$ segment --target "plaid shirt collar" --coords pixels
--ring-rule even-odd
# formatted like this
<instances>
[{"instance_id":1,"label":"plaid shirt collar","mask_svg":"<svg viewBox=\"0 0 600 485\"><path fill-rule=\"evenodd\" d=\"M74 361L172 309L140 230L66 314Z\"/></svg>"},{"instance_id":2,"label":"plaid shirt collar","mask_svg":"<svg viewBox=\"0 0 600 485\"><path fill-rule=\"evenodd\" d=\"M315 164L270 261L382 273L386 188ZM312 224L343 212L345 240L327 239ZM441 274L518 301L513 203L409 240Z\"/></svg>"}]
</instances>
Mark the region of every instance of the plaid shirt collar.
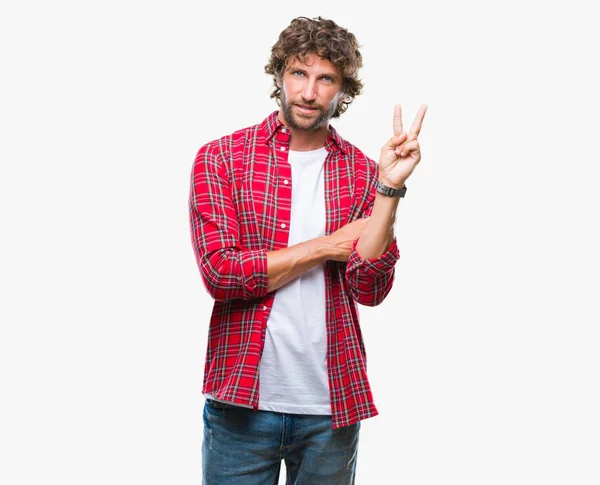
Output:
<instances>
[{"instance_id":1,"label":"plaid shirt collar","mask_svg":"<svg viewBox=\"0 0 600 485\"><path fill-rule=\"evenodd\" d=\"M271 140L279 130L286 127L279 119L278 116L279 111L277 110L269 115L260 125L259 130L265 137L265 144L269 144ZM349 143L342 138L331 124L328 126L329 130L329 135L325 144L325 148L330 151L336 148L345 154L349 154L351 152Z\"/></svg>"}]
</instances>

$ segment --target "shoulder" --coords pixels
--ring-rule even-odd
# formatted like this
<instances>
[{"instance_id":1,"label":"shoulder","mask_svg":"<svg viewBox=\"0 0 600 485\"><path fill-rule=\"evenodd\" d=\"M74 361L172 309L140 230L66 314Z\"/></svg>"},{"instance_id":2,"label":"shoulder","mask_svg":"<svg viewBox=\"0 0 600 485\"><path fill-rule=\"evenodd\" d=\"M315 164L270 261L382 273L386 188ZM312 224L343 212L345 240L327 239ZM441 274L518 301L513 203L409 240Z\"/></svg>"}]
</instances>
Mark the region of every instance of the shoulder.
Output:
<instances>
[{"instance_id":1,"label":"shoulder","mask_svg":"<svg viewBox=\"0 0 600 485\"><path fill-rule=\"evenodd\" d=\"M263 123L256 124L239 129L231 133L210 141L201 146L199 150L196 158L228 158L234 153L249 142L256 142L263 134Z\"/></svg>"},{"instance_id":2,"label":"shoulder","mask_svg":"<svg viewBox=\"0 0 600 485\"><path fill-rule=\"evenodd\" d=\"M366 185L370 185L372 180L378 178L378 162L368 156L360 149L344 139L344 150L353 163L355 176L365 180Z\"/></svg>"},{"instance_id":3,"label":"shoulder","mask_svg":"<svg viewBox=\"0 0 600 485\"><path fill-rule=\"evenodd\" d=\"M330 125L331 136L344 153L347 158L351 161L356 176L361 176L366 178L370 178L377 175L378 171L378 163L374 160L370 158L359 148L342 137L335 127Z\"/></svg>"}]
</instances>

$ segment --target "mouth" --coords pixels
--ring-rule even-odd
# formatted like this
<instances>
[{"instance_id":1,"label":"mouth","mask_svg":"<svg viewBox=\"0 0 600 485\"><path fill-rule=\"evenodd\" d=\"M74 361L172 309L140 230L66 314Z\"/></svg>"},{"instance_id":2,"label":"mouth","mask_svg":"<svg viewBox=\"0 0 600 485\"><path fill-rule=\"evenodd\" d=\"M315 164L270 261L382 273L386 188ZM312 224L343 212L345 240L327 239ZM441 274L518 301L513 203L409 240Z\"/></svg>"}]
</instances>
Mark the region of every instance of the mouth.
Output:
<instances>
[{"instance_id":1,"label":"mouth","mask_svg":"<svg viewBox=\"0 0 600 485\"><path fill-rule=\"evenodd\" d=\"M319 111L317 107L312 107L304 105L295 105L297 109L300 113L307 114L312 114L318 111Z\"/></svg>"}]
</instances>

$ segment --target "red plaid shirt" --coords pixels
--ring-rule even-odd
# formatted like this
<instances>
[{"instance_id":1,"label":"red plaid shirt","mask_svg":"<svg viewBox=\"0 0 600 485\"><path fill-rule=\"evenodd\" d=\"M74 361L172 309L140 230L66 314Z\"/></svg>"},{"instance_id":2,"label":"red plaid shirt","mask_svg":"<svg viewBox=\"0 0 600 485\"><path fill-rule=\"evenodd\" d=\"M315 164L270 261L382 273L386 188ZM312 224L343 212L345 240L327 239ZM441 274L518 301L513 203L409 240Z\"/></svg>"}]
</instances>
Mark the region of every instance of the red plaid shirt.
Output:
<instances>
[{"instance_id":1,"label":"red plaid shirt","mask_svg":"<svg viewBox=\"0 0 600 485\"><path fill-rule=\"evenodd\" d=\"M204 285L215 301L210 321L203 390L216 398L258 408L259 396L259 366L263 349L267 320L274 301L275 291L267 293L267 252L287 248L291 209L291 167L288 161L290 133L279 120L276 111L261 123L208 143L199 150L192 170L190 200L190 222L192 241ZM361 332L357 304L375 306L382 302L392 287L395 263L400 258L395 238L388 249L380 258L363 260L356 251L356 239L348 262L326 261L324 265L326 294L327 362L333 429L349 425L378 414L367 377L366 354ZM344 139L330 126L330 133L325 145L327 152L324 174L327 236L355 219L370 215L373 207L378 170L377 164Z\"/></svg>"}]
</instances>

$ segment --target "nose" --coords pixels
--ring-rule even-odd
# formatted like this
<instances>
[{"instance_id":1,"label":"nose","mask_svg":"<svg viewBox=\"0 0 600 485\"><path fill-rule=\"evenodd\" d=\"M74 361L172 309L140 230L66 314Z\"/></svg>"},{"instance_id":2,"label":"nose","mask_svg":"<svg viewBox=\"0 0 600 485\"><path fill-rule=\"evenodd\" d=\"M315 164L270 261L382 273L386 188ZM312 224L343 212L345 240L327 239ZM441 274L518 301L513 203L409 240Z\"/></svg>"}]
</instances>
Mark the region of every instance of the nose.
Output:
<instances>
[{"instance_id":1,"label":"nose","mask_svg":"<svg viewBox=\"0 0 600 485\"><path fill-rule=\"evenodd\" d=\"M315 100L317 96L316 87L316 82L314 79L310 79L305 83L304 88L302 91L302 96L305 101L310 102L314 101Z\"/></svg>"}]
</instances>

